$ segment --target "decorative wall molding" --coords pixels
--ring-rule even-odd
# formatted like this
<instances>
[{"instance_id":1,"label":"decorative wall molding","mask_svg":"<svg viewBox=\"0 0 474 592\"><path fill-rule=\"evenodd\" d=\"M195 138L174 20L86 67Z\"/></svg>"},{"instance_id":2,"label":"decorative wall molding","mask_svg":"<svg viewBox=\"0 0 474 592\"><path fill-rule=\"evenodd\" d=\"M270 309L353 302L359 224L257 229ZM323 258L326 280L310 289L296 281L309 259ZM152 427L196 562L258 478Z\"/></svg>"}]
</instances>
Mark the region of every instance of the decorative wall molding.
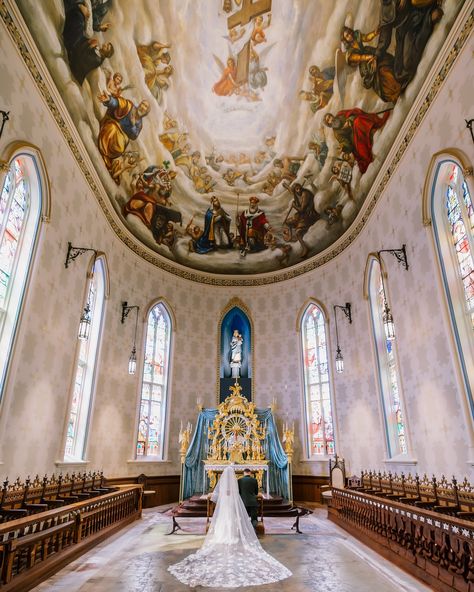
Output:
<instances>
[{"instance_id":1,"label":"decorative wall molding","mask_svg":"<svg viewBox=\"0 0 474 592\"><path fill-rule=\"evenodd\" d=\"M420 125L462 50L474 26L473 0L468 0L454 24L442 49L406 119L406 123L400 131L389 154L376 179L357 217L344 235L330 247L310 260L280 272L273 272L246 277L217 275L188 269L159 255L141 243L127 230L107 201L106 192L85 152L84 146L66 113L62 100L47 71L41 57L13 0L0 0L0 16L59 128L113 231L124 244L138 256L164 271L190 281L219 286L257 286L271 284L291 279L320 267L333 259L353 243L365 226Z\"/></svg>"}]
</instances>

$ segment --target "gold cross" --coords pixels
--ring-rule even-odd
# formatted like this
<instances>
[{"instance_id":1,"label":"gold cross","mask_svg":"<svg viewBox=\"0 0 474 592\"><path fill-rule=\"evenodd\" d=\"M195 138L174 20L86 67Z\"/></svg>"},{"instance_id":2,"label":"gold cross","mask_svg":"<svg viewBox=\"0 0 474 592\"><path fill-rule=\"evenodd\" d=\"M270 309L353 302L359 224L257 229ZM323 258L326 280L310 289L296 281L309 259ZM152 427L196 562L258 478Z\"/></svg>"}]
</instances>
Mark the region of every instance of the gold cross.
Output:
<instances>
[{"instance_id":1,"label":"gold cross","mask_svg":"<svg viewBox=\"0 0 474 592\"><path fill-rule=\"evenodd\" d=\"M272 0L243 0L241 9L229 17L228 18L228 28L229 30L239 25L243 26L249 23L254 18L267 12L271 11Z\"/></svg>"}]
</instances>

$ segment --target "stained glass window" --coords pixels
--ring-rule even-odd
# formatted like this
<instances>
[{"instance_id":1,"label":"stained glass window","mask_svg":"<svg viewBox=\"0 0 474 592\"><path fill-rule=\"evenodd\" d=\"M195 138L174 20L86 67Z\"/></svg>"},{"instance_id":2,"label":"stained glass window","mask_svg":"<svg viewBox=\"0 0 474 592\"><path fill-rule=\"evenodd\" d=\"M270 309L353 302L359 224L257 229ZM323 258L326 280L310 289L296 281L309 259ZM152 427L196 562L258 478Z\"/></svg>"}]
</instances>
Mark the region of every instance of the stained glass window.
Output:
<instances>
[{"instance_id":1,"label":"stained glass window","mask_svg":"<svg viewBox=\"0 0 474 592\"><path fill-rule=\"evenodd\" d=\"M141 394L136 452L137 457L152 456L163 457L164 449L163 443L164 439L164 429L168 382L168 373L171 337L171 322L170 317L163 303L157 303L149 313L147 322L143 376Z\"/></svg>"},{"instance_id":2,"label":"stained glass window","mask_svg":"<svg viewBox=\"0 0 474 592\"><path fill-rule=\"evenodd\" d=\"M0 201L0 309L5 310L7 297L9 292L8 288L15 268L16 256L23 226L28 209L28 187L21 161L16 159L10 169L5 181Z\"/></svg>"},{"instance_id":3,"label":"stained glass window","mask_svg":"<svg viewBox=\"0 0 474 592\"><path fill-rule=\"evenodd\" d=\"M88 282L87 298L84 307L89 306L90 312L91 324L89 336L86 340L78 338L77 343L78 353L76 371L72 391L72 398L67 427L64 459L71 461L84 459L87 434L89 425L95 374L101 333L105 294L105 270L103 261L100 257L95 263L92 276Z\"/></svg>"},{"instance_id":4,"label":"stained glass window","mask_svg":"<svg viewBox=\"0 0 474 592\"><path fill-rule=\"evenodd\" d=\"M399 375L395 347L395 341L387 339L383 324L386 296L379 261L373 260L371 265L370 288L370 302L373 325L373 333L375 341L379 375L379 381L383 405L383 413L387 437L389 456L394 457L408 452L406 436L405 416L401 399Z\"/></svg>"},{"instance_id":5,"label":"stained glass window","mask_svg":"<svg viewBox=\"0 0 474 592\"><path fill-rule=\"evenodd\" d=\"M0 198L0 399L10 355L12 343L21 306L24 290L30 267L33 250L39 226L39 217L41 209L41 200L40 181L33 157L22 154L12 160L4 180Z\"/></svg>"},{"instance_id":6,"label":"stained glass window","mask_svg":"<svg viewBox=\"0 0 474 592\"><path fill-rule=\"evenodd\" d=\"M309 456L322 455L334 455L335 448L333 422L331 404L325 320L322 310L316 304L310 304L302 317L302 338L304 369L306 416L308 439Z\"/></svg>"},{"instance_id":7,"label":"stained glass window","mask_svg":"<svg viewBox=\"0 0 474 592\"><path fill-rule=\"evenodd\" d=\"M470 320L470 327L474 328L474 268L472 251L473 247L474 212L471 197L466 183L457 164L450 163L449 179L446 192L446 212L453 243L459 277L462 285L464 295L466 312Z\"/></svg>"}]
</instances>

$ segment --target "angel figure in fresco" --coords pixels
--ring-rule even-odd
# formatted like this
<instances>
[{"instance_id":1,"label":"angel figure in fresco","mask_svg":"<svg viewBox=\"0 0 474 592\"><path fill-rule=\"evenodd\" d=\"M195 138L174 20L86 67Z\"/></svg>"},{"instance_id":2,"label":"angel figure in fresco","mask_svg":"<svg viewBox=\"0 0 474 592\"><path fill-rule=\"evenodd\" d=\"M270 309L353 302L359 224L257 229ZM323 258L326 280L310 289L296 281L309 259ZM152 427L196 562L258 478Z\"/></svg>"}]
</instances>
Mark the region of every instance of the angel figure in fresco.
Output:
<instances>
[{"instance_id":1,"label":"angel figure in fresco","mask_svg":"<svg viewBox=\"0 0 474 592\"><path fill-rule=\"evenodd\" d=\"M255 16L253 29L251 35L251 40L253 45L255 46L263 42L267 41L264 30L270 26L271 22L271 12L267 16L267 21L268 22L264 23L264 16L260 15L256 17Z\"/></svg>"},{"instance_id":2,"label":"angel figure in fresco","mask_svg":"<svg viewBox=\"0 0 474 592\"><path fill-rule=\"evenodd\" d=\"M311 110L314 113L323 108L328 104L333 95L333 86L335 75L335 67L329 67L322 70L317 65L312 65L309 69L309 74L310 90L301 90L299 94L301 99L309 102Z\"/></svg>"},{"instance_id":3,"label":"angel figure in fresco","mask_svg":"<svg viewBox=\"0 0 474 592\"><path fill-rule=\"evenodd\" d=\"M238 86L236 81L237 69L235 59L232 57L228 57L226 67L218 57L214 55L216 62L221 69L221 77L218 82L216 82L212 88L213 92L219 96L229 96L237 92Z\"/></svg>"},{"instance_id":4,"label":"angel figure in fresco","mask_svg":"<svg viewBox=\"0 0 474 592\"><path fill-rule=\"evenodd\" d=\"M171 57L168 50L172 45L155 41L148 45L137 45L136 47L138 56L144 72L145 79L145 83L159 103L162 104L163 92L169 88L170 78L174 72L174 68L170 65Z\"/></svg>"},{"instance_id":5,"label":"angel figure in fresco","mask_svg":"<svg viewBox=\"0 0 474 592\"><path fill-rule=\"evenodd\" d=\"M361 173L364 174L373 159L372 146L373 148L373 134L384 126L389 116L392 109L388 109L377 113L368 113L358 108L339 111L336 115L328 113L324 116L324 124L333 130L336 139L339 143L343 159L349 161L353 156L357 164Z\"/></svg>"},{"instance_id":6,"label":"angel figure in fresco","mask_svg":"<svg viewBox=\"0 0 474 592\"><path fill-rule=\"evenodd\" d=\"M268 81L266 73L268 69L263 65L263 61L266 57L271 49L274 47L275 43L274 43L264 49L258 54L253 47L250 52L248 82L251 88L255 90L262 88L262 89L266 86Z\"/></svg>"},{"instance_id":7,"label":"angel figure in fresco","mask_svg":"<svg viewBox=\"0 0 474 592\"><path fill-rule=\"evenodd\" d=\"M116 98L122 95L123 92L134 87L130 84L123 86L123 75L119 72L112 72L110 69L104 68L104 72L106 77L106 88L108 93L112 96Z\"/></svg>"},{"instance_id":8,"label":"angel figure in fresco","mask_svg":"<svg viewBox=\"0 0 474 592\"><path fill-rule=\"evenodd\" d=\"M121 96L115 97L104 92L98 95L99 99L107 109L105 114L100 123L98 139L98 148L108 170L116 184L120 184L121 178L122 160L130 140L137 140L143 126L143 118L150 113L150 104L144 99L137 106L131 101Z\"/></svg>"},{"instance_id":9,"label":"angel figure in fresco","mask_svg":"<svg viewBox=\"0 0 474 592\"><path fill-rule=\"evenodd\" d=\"M264 245L272 251L278 249L281 251L281 255L276 256L281 266L286 266L289 262L289 257L292 251L292 246L281 241L277 237L273 232L269 231L265 234L264 241Z\"/></svg>"},{"instance_id":10,"label":"angel figure in fresco","mask_svg":"<svg viewBox=\"0 0 474 592\"><path fill-rule=\"evenodd\" d=\"M237 29L237 27L233 27L235 28L230 29L228 35L222 37L224 38L231 42L232 44L236 42L240 39L242 38L246 31L245 27L240 27L240 29Z\"/></svg>"}]
</instances>

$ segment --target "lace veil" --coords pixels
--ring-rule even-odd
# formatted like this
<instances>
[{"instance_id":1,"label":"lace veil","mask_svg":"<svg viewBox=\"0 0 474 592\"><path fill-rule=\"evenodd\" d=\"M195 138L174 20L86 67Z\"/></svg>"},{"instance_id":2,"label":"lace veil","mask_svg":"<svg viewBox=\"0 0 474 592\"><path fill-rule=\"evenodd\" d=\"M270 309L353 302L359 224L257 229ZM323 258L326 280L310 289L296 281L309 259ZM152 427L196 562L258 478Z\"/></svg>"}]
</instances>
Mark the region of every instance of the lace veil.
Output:
<instances>
[{"instance_id":1,"label":"lace veil","mask_svg":"<svg viewBox=\"0 0 474 592\"><path fill-rule=\"evenodd\" d=\"M237 481L233 467L226 467L215 489L211 499L217 503L210 527L201 549L176 564L170 566L168 570L182 582L191 586L224 587L254 586L282 580L292 575L286 567L262 549L239 493Z\"/></svg>"}]
</instances>

